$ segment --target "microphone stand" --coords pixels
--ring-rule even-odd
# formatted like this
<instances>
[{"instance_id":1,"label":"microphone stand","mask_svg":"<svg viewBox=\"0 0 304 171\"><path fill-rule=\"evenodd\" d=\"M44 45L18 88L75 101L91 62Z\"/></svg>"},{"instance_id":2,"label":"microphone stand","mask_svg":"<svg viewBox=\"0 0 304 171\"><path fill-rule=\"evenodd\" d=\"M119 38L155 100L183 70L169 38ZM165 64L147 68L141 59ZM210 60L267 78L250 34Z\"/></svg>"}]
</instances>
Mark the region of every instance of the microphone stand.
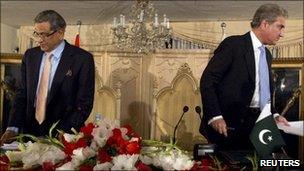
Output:
<instances>
[{"instance_id":1,"label":"microphone stand","mask_svg":"<svg viewBox=\"0 0 304 171\"><path fill-rule=\"evenodd\" d=\"M196 113L199 115L200 119L201 120L202 120L201 111L201 107L200 106L196 106L195 109Z\"/></svg>"},{"instance_id":2,"label":"microphone stand","mask_svg":"<svg viewBox=\"0 0 304 171\"><path fill-rule=\"evenodd\" d=\"M181 116L179 120L174 129L173 140L173 144L175 144L176 140L176 131L178 127L178 126L180 123L184 115L189 109L189 107L188 106L184 106L182 115Z\"/></svg>"},{"instance_id":3,"label":"microphone stand","mask_svg":"<svg viewBox=\"0 0 304 171\"><path fill-rule=\"evenodd\" d=\"M209 155L210 153L211 155L215 154L216 146L215 144L197 143L199 144L195 144L193 150L193 156L195 160L199 160ZM202 110L200 106L196 106L195 108L195 112L197 113L199 117L201 122L202 122Z\"/></svg>"}]
</instances>

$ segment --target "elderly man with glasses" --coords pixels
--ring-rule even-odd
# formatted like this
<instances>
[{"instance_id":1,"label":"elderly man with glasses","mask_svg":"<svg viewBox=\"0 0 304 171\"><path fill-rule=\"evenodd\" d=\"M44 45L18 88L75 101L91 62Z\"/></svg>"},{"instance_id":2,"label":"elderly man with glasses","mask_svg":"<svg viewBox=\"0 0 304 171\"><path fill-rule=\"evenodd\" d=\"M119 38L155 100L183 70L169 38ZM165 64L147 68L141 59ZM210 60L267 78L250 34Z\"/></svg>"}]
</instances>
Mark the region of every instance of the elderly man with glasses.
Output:
<instances>
[{"instance_id":1,"label":"elderly man with glasses","mask_svg":"<svg viewBox=\"0 0 304 171\"><path fill-rule=\"evenodd\" d=\"M70 133L72 127L78 130L82 126L92 110L94 96L95 74L94 62L92 54L80 48L69 44L64 38L66 23L62 16L55 11L51 10L47 10L39 13L34 20L34 27L33 38L40 45L26 51L22 60L21 69L21 84L17 92L11 113L6 132L2 135L0 143L8 142L13 137L21 133L26 133L41 136L47 135L50 128L54 123L59 122L56 128Z\"/></svg>"}]
</instances>

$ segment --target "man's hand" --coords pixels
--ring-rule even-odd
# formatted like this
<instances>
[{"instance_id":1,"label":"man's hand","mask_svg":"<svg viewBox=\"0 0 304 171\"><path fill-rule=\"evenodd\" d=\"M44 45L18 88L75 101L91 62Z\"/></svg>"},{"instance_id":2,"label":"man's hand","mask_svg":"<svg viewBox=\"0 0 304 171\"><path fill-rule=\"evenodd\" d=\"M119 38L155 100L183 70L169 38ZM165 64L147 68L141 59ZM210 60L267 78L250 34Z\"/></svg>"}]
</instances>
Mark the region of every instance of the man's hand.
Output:
<instances>
[{"instance_id":1,"label":"man's hand","mask_svg":"<svg viewBox=\"0 0 304 171\"><path fill-rule=\"evenodd\" d=\"M282 123L287 126L290 126L286 118L280 115L279 115L274 118L277 124L278 123Z\"/></svg>"},{"instance_id":2,"label":"man's hand","mask_svg":"<svg viewBox=\"0 0 304 171\"><path fill-rule=\"evenodd\" d=\"M226 123L224 119L218 119L213 121L209 124L213 127L214 131L215 130L219 133L224 135L226 137L228 136L227 131L227 127Z\"/></svg>"},{"instance_id":3,"label":"man's hand","mask_svg":"<svg viewBox=\"0 0 304 171\"><path fill-rule=\"evenodd\" d=\"M14 141L14 137L15 137L19 134L15 132L10 130L6 130L5 132L1 137L0 142L0 146L2 146L4 142L5 143L10 143L10 142Z\"/></svg>"}]
</instances>

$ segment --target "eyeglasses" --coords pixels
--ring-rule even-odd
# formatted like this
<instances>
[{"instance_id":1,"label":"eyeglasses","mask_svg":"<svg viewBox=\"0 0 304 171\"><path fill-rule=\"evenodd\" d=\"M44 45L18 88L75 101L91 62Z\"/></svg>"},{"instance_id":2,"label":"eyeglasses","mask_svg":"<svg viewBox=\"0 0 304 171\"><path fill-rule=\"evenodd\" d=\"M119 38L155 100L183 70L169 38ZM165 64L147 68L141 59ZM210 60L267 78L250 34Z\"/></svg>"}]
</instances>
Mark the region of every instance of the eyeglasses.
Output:
<instances>
[{"instance_id":1,"label":"eyeglasses","mask_svg":"<svg viewBox=\"0 0 304 171\"><path fill-rule=\"evenodd\" d=\"M51 36L52 35L58 31L56 30L51 33L43 33L45 32L39 33L35 31L33 33L33 37L38 38L44 39Z\"/></svg>"}]
</instances>

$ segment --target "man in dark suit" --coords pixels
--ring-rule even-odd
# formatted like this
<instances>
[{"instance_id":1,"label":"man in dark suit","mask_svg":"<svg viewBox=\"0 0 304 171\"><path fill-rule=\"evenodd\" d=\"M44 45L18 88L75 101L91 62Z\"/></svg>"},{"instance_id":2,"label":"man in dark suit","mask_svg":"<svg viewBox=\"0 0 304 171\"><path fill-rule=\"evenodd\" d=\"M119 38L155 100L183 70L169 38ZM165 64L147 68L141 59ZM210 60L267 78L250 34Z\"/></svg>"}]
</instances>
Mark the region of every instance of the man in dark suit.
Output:
<instances>
[{"instance_id":1,"label":"man in dark suit","mask_svg":"<svg viewBox=\"0 0 304 171\"><path fill-rule=\"evenodd\" d=\"M31 48L26 51L22 60L21 69L21 84L16 96L6 132L2 135L0 143L4 142L20 133L27 133L39 136L47 135L50 128L55 122L60 121L55 129L60 129L66 132L70 132L72 128L79 129L88 117L92 109L94 94L94 84L95 70L93 56L88 52L70 44L64 40L64 36L66 25L65 21L60 14L52 10L46 10L38 14L34 20L34 29L33 38L39 43L39 47Z\"/></svg>"},{"instance_id":2,"label":"man in dark suit","mask_svg":"<svg viewBox=\"0 0 304 171\"><path fill-rule=\"evenodd\" d=\"M214 56L212 57L203 73L200 83L200 87L203 106L203 118L200 128L200 132L207 138L209 142L216 144L220 150L252 149L253 147L249 139L249 135L261 111L266 104L270 102L273 92L273 83L271 73L271 65L272 57L269 51L264 45L275 45L281 36L282 38L285 25L285 19L288 15L286 10L275 4L264 4L257 10L251 23L252 30L244 35L232 36L225 39L214 52ZM283 117L276 114L274 115L276 122L282 122L288 125L287 120ZM275 109L272 106L272 113L275 113Z\"/></svg>"}]
</instances>

